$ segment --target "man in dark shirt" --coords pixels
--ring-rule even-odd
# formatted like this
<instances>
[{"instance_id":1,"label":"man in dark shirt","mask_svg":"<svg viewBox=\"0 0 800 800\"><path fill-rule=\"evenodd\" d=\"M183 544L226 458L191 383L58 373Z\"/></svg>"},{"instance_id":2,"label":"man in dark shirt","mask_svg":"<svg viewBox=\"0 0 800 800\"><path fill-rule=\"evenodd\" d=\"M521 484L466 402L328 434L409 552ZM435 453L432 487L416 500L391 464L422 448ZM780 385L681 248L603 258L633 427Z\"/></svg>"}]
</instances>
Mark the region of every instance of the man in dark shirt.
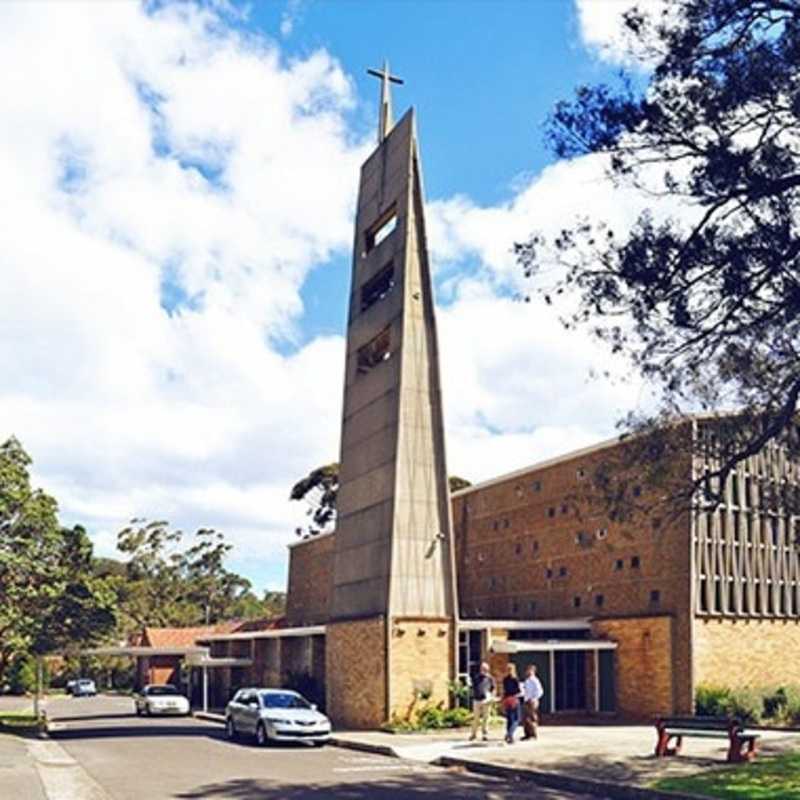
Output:
<instances>
[{"instance_id":1,"label":"man in dark shirt","mask_svg":"<svg viewBox=\"0 0 800 800\"><path fill-rule=\"evenodd\" d=\"M482 730L482 737L484 741L488 741L488 722L492 704L495 700L496 685L491 675L488 663L482 662L478 671L472 680L472 702L473 718L470 742L476 739L479 722Z\"/></svg>"}]
</instances>

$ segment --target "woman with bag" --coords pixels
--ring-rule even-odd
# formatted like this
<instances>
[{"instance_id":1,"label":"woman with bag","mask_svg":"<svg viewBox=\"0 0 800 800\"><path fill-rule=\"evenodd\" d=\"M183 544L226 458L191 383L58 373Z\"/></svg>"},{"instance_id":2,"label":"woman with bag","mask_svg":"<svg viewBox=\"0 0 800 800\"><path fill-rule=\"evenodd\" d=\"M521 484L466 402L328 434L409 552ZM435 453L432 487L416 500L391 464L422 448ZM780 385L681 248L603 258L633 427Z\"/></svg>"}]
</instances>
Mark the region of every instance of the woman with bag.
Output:
<instances>
[{"instance_id":1,"label":"woman with bag","mask_svg":"<svg viewBox=\"0 0 800 800\"><path fill-rule=\"evenodd\" d=\"M517 676L516 666L512 663L508 663L507 673L503 680L503 691L502 706L506 719L506 734L505 741L509 744L514 743L514 735L520 720L520 702L522 694L522 688Z\"/></svg>"}]
</instances>

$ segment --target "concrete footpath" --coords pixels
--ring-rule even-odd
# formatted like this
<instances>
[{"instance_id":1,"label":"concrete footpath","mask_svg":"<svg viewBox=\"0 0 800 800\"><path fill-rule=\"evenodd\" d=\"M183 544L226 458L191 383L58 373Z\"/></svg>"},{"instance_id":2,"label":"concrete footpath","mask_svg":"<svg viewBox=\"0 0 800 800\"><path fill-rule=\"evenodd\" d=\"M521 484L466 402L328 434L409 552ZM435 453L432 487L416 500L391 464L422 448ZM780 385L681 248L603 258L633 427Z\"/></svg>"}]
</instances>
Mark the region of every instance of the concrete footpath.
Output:
<instances>
[{"instance_id":1,"label":"concrete footpath","mask_svg":"<svg viewBox=\"0 0 800 800\"><path fill-rule=\"evenodd\" d=\"M471 742L466 731L430 734L389 734L381 732L345 732L336 734L335 743L340 746L382 753L477 773L531 781L541 786L614 798L650 798L654 800L688 796L651 789L651 784L661 778L683 776L706 770L726 767L727 740L721 739L686 739L683 754L677 757L656 758L654 754L655 732L652 725L554 725L541 727L539 739L507 745L503 742L502 731L493 731L488 742ZM780 731L761 731L760 752L762 756L800 750L800 733Z\"/></svg>"},{"instance_id":2,"label":"concrete footpath","mask_svg":"<svg viewBox=\"0 0 800 800\"><path fill-rule=\"evenodd\" d=\"M30 738L12 734L0 733L0 797L27 800L108 800L108 795L88 774L57 742L44 738Z\"/></svg>"}]
</instances>

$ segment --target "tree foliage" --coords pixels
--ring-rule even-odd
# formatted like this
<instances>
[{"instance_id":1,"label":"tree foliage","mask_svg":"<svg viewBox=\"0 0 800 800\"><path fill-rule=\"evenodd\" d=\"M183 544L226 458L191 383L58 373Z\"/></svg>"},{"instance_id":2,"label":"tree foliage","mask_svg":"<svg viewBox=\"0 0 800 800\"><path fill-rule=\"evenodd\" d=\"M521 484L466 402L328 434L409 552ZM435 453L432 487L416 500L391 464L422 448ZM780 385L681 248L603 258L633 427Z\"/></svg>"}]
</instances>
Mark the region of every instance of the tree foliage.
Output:
<instances>
[{"instance_id":1,"label":"tree foliage","mask_svg":"<svg viewBox=\"0 0 800 800\"><path fill-rule=\"evenodd\" d=\"M788 434L796 448L793 424L800 389L800 0L674 0L661 15L636 8L625 17L629 39L653 66L645 92L636 92L635 79L627 75L619 87L585 86L555 108L547 133L558 157L598 154L607 159L609 177L619 186L634 185L649 197L649 204L629 230L613 230L602 221L580 220L550 241L538 235L517 247L518 257L528 276L555 262L562 268L556 284L543 290L546 300L568 293L577 294L579 307L565 319L567 326L587 325L616 352L627 354L636 370L662 390L659 423L691 411L737 410L741 424L721 463L722 472L766 443Z\"/></svg>"},{"instance_id":2,"label":"tree foliage","mask_svg":"<svg viewBox=\"0 0 800 800\"><path fill-rule=\"evenodd\" d=\"M29 470L31 459L17 440L12 438L0 445L0 683L13 658L22 653L46 653L72 642L89 644L112 630L115 624L115 594L107 581L91 572L92 548L85 530L79 526L64 528L58 522L56 501L43 491L32 487Z\"/></svg>"},{"instance_id":3,"label":"tree foliage","mask_svg":"<svg viewBox=\"0 0 800 800\"><path fill-rule=\"evenodd\" d=\"M307 513L311 518L313 523L305 532L301 527L296 530L297 535L315 535L331 529L335 521L339 484L339 462L333 462L312 470L309 474L295 483L290 492L290 500L305 500L309 507ZM458 476L450 476L448 481L450 493L472 486L470 481Z\"/></svg>"},{"instance_id":4,"label":"tree foliage","mask_svg":"<svg viewBox=\"0 0 800 800\"><path fill-rule=\"evenodd\" d=\"M270 592L260 601L252 591L250 581L225 567L225 560L232 548L223 534L211 528L200 528L187 545L182 531L171 529L167 521L136 519L118 534L118 549L130 558L124 565L125 575L116 581L121 609L128 629L140 629L146 626L174 626L208 624L231 618L271 616L281 607Z\"/></svg>"}]
</instances>

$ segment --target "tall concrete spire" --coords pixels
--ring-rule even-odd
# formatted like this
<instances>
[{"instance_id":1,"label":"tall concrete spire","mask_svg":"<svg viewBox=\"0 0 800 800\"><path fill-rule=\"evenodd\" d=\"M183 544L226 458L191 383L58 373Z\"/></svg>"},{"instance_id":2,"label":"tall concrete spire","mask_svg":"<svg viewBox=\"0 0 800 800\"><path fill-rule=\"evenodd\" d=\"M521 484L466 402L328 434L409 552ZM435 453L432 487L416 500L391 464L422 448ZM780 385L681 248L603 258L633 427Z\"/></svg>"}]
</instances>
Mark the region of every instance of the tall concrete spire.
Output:
<instances>
[{"instance_id":1,"label":"tall concrete spire","mask_svg":"<svg viewBox=\"0 0 800 800\"><path fill-rule=\"evenodd\" d=\"M393 124L390 83L403 84L403 80L401 78L391 75L388 62L385 58L382 70L370 69L367 70L368 74L377 77L381 79L381 91L379 111L378 132L378 144L382 143L392 128Z\"/></svg>"},{"instance_id":2,"label":"tall concrete spire","mask_svg":"<svg viewBox=\"0 0 800 800\"><path fill-rule=\"evenodd\" d=\"M384 64L380 144L362 166L356 223L348 325L331 620L326 632L326 658L331 713L339 725L373 727L410 704L423 689L446 703L448 680L453 676L455 623L455 578L434 305L426 242L421 168L413 108L392 128L388 100L389 72Z\"/></svg>"}]
</instances>

